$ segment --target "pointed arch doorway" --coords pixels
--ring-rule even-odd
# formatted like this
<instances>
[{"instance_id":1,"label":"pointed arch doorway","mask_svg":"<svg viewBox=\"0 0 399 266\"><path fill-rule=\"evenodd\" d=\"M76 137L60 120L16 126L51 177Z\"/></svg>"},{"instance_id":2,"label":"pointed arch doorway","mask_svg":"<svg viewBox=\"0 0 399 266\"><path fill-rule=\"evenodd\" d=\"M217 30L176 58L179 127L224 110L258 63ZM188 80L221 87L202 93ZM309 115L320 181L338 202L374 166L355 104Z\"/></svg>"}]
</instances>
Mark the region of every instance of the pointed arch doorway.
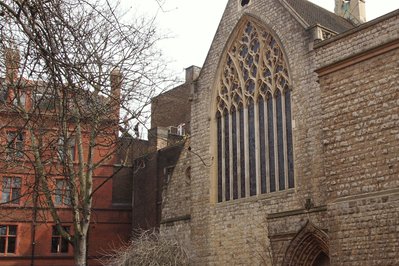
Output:
<instances>
[{"instance_id":1,"label":"pointed arch doorway","mask_svg":"<svg viewBox=\"0 0 399 266\"><path fill-rule=\"evenodd\" d=\"M324 253L325 252L320 252L320 253L316 258L312 265L313 266L330 266L330 260L329 256Z\"/></svg>"},{"instance_id":2,"label":"pointed arch doorway","mask_svg":"<svg viewBox=\"0 0 399 266\"><path fill-rule=\"evenodd\" d=\"M309 220L306 225L300 230L291 242L285 253L283 265L286 266L330 266L329 247L329 239L327 234L322 230L317 227L312 223Z\"/></svg>"}]
</instances>

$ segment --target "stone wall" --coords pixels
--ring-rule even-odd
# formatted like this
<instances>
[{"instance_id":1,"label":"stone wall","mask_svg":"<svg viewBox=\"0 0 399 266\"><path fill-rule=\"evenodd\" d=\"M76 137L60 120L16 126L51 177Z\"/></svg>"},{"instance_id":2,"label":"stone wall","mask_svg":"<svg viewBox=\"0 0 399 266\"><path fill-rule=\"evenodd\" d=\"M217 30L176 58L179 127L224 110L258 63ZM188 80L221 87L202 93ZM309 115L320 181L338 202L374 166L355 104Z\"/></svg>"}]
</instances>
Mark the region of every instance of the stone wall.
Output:
<instances>
[{"instance_id":1,"label":"stone wall","mask_svg":"<svg viewBox=\"0 0 399 266\"><path fill-rule=\"evenodd\" d=\"M330 229L331 253L331 261L332 265L352 265L357 266L370 265L399 265L399 260L397 255L399 248L399 190L397 189L383 193L367 194L362 197L347 198L341 201L332 202L329 206Z\"/></svg>"},{"instance_id":2,"label":"stone wall","mask_svg":"<svg viewBox=\"0 0 399 266\"><path fill-rule=\"evenodd\" d=\"M366 24L360 29L331 43L323 44L316 50L318 63L322 68L318 70L322 89L323 133L322 142L324 146L323 160L324 160L328 200L328 217L332 265L397 265L399 261L397 254L399 246L399 222L398 218L399 198L399 62L399 17L394 14L377 24L373 23ZM352 53L344 57L336 56L333 61L333 53L346 50L350 45Z\"/></svg>"},{"instance_id":3,"label":"stone wall","mask_svg":"<svg viewBox=\"0 0 399 266\"><path fill-rule=\"evenodd\" d=\"M191 158L192 154L189 152L190 142L186 141L183 146L182 150L176 163L173 167L173 171L168 181L164 184L162 192L162 211L161 226L160 230L162 234L170 237L180 239L185 245L190 245L191 233L191 225L190 227L191 217ZM190 253L194 251L188 246L187 247Z\"/></svg>"},{"instance_id":4,"label":"stone wall","mask_svg":"<svg viewBox=\"0 0 399 266\"><path fill-rule=\"evenodd\" d=\"M399 85L398 80L399 76L398 67L399 49L322 77L320 81L323 89L323 134L325 169L329 190L328 194L330 199L334 199L344 197L379 191L397 187L399 183L398 177L399 127L399 110L398 93Z\"/></svg>"},{"instance_id":5,"label":"stone wall","mask_svg":"<svg viewBox=\"0 0 399 266\"><path fill-rule=\"evenodd\" d=\"M256 265L262 263L269 264L271 259L269 251L274 249L275 257L281 257L285 250L277 247L284 240L274 240L275 247L269 245L268 234L270 230L277 231L281 234L294 232L290 224L285 223L284 217L276 218L272 224L267 222L267 214L303 210L307 198L311 198L314 206L325 205L325 200L323 171L321 159L322 148L321 141L320 91L317 82L317 75L312 71L313 53L309 49L310 36L283 6L276 0L268 1L253 1L247 8L240 8L238 1L229 1L204 65L195 91L192 109L192 149L200 156L192 158L192 220L191 225L192 241L197 253L196 264L201 265L208 264L225 265L235 263ZM296 189L222 203L216 203L212 193L215 176L213 174L215 149L212 144L214 133L214 114L211 112L215 88L213 87L221 57L230 40L236 36L230 36L240 20L252 17L257 19L279 39L286 54L292 80L293 94L292 99L294 127L294 148ZM318 224L318 219L314 218L314 223ZM308 219L313 219L318 213ZM278 223L279 218L282 222Z\"/></svg>"},{"instance_id":6,"label":"stone wall","mask_svg":"<svg viewBox=\"0 0 399 266\"><path fill-rule=\"evenodd\" d=\"M181 185L186 178L181 174L173 174L174 181L169 184L164 206L162 232L172 235L180 232L191 237L191 244L195 254L193 265L288 265L287 259L296 257L293 246L300 241L301 234L311 233L325 237L320 243L331 260L332 265L396 265L399 235L398 216L398 206L399 102L398 78L399 71L397 41L399 36L397 12L313 46L310 34L277 0L253 1L243 9L237 0L230 0L227 6L193 92L191 111L191 189ZM273 34L280 42L290 69L292 92L292 108L295 173L295 189L219 203L215 197L215 174L216 161L214 108L215 82L224 52L235 37L235 29L246 19L255 19ZM187 193L191 193L190 206L181 203ZM304 254L304 261L317 254ZM183 155L181 164L188 159Z\"/></svg>"},{"instance_id":7,"label":"stone wall","mask_svg":"<svg viewBox=\"0 0 399 266\"><path fill-rule=\"evenodd\" d=\"M364 24L359 27L332 38L315 46L317 56L316 67L320 68L361 53L398 39L399 37L399 32L397 31L398 25L399 10L398 10L391 13Z\"/></svg>"},{"instance_id":8,"label":"stone wall","mask_svg":"<svg viewBox=\"0 0 399 266\"><path fill-rule=\"evenodd\" d=\"M162 208L163 192L167 185L168 169L172 170L171 175L176 171L175 167L183 148L184 143L173 145L136 159L134 162L133 171L133 229L145 230L155 228L159 228L161 221L161 212Z\"/></svg>"}]
</instances>

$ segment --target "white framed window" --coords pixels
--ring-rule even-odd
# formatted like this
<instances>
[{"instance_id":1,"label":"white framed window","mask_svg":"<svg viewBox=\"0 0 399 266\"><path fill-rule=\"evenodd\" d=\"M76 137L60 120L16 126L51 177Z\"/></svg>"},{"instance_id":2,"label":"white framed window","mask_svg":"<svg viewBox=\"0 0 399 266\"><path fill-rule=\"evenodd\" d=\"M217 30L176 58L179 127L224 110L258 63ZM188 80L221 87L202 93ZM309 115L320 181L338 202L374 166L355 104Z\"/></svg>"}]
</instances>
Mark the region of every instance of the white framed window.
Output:
<instances>
[{"instance_id":1,"label":"white framed window","mask_svg":"<svg viewBox=\"0 0 399 266\"><path fill-rule=\"evenodd\" d=\"M69 248L69 244L67 240L63 238L56 228L56 226L52 226L52 230L51 247L51 253L57 253L59 254L64 253L68 253ZM67 232L71 231L70 230L70 227L68 226L63 226L63 229Z\"/></svg>"},{"instance_id":2,"label":"white framed window","mask_svg":"<svg viewBox=\"0 0 399 266\"><path fill-rule=\"evenodd\" d=\"M75 161L76 157L76 151L75 138L73 137L69 137L69 139L67 141L67 150L65 150L65 145L64 147L65 141L64 137L60 136L58 139L57 150L59 159L61 162L65 162L68 154L68 152L70 152L71 160L74 161Z\"/></svg>"},{"instance_id":3,"label":"white framed window","mask_svg":"<svg viewBox=\"0 0 399 266\"><path fill-rule=\"evenodd\" d=\"M54 110L55 108L55 100L54 96L48 93L36 92L33 95L33 100L34 108L37 108L41 110L42 111Z\"/></svg>"},{"instance_id":4,"label":"white framed window","mask_svg":"<svg viewBox=\"0 0 399 266\"><path fill-rule=\"evenodd\" d=\"M20 203L21 191L21 178L19 177L3 177L2 181L1 196L1 203L18 204Z\"/></svg>"},{"instance_id":5,"label":"white framed window","mask_svg":"<svg viewBox=\"0 0 399 266\"><path fill-rule=\"evenodd\" d=\"M5 255L10 254L14 254L16 253L17 245L17 226L15 225L0 225L0 254L4 254Z\"/></svg>"},{"instance_id":6,"label":"white framed window","mask_svg":"<svg viewBox=\"0 0 399 266\"><path fill-rule=\"evenodd\" d=\"M7 159L20 158L24 156L24 147L25 135L23 132L17 131L8 131L7 134L7 142L6 155Z\"/></svg>"},{"instance_id":7,"label":"white framed window","mask_svg":"<svg viewBox=\"0 0 399 266\"><path fill-rule=\"evenodd\" d=\"M164 168L164 184L167 185L170 181L172 177L172 176L175 166L169 166Z\"/></svg>"},{"instance_id":8,"label":"white framed window","mask_svg":"<svg viewBox=\"0 0 399 266\"><path fill-rule=\"evenodd\" d=\"M26 106L26 93L22 91L16 91L15 93L14 91L14 96L12 100L12 101L14 105L19 107L20 105L23 108L27 107Z\"/></svg>"},{"instance_id":9,"label":"white framed window","mask_svg":"<svg viewBox=\"0 0 399 266\"><path fill-rule=\"evenodd\" d=\"M71 204L71 195L70 186L66 179L56 179L55 182L55 186L56 186L55 190L54 205L59 206L70 206Z\"/></svg>"}]
</instances>

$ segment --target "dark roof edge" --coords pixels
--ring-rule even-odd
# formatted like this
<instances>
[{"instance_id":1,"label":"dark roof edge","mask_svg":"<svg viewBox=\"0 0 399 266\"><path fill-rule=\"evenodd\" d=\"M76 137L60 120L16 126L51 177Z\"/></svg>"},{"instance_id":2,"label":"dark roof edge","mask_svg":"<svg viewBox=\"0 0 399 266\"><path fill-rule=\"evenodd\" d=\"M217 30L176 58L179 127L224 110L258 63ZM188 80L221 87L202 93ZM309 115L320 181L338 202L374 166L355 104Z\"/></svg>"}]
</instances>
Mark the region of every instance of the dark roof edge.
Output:
<instances>
[{"instance_id":1,"label":"dark roof edge","mask_svg":"<svg viewBox=\"0 0 399 266\"><path fill-rule=\"evenodd\" d=\"M330 38L326 40L319 42L314 45L314 49L317 49L322 47L333 42L348 36L352 34L373 26L383 21L387 20L391 18L399 15L399 9L396 10L376 18L368 22L362 24L357 27L354 28L337 35Z\"/></svg>"},{"instance_id":2,"label":"dark roof edge","mask_svg":"<svg viewBox=\"0 0 399 266\"><path fill-rule=\"evenodd\" d=\"M284 0L279 0L279 1L300 24L306 29L310 27L310 26L296 11L291 5Z\"/></svg>"},{"instance_id":3,"label":"dark roof edge","mask_svg":"<svg viewBox=\"0 0 399 266\"><path fill-rule=\"evenodd\" d=\"M152 101L162 96L163 96L167 95L171 93L176 89L178 89L186 86L190 84L190 83L185 82L183 83L182 83L170 89L166 90L159 94L153 97L151 97L151 101Z\"/></svg>"},{"instance_id":4,"label":"dark roof edge","mask_svg":"<svg viewBox=\"0 0 399 266\"><path fill-rule=\"evenodd\" d=\"M339 34L338 32L331 29L318 23L315 24L310 26L309 26L307 30L311 30L315 28L320 28L324 30L328 31L335 34Z\"/></svg>"}]
</instances>

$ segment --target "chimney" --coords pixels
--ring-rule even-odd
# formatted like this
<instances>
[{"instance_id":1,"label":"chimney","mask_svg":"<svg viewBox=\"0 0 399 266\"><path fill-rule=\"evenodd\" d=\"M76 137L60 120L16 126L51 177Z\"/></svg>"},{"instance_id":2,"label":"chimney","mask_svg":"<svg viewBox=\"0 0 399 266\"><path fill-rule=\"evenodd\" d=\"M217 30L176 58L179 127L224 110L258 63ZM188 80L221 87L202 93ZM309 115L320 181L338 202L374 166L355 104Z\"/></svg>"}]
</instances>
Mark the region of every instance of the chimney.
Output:
<instances>
[{"instance_id":1,"label":"chimney","mask_svg":"<svg viewBox=\"0 0 399 266\"><path fill-rule=\"evenodd\" d=\"M188 83L192 82L198 78L201 70L201 68L196 66L191 66L185 69L185 82Z\"/></svg>"},{"instance_id":2,"label":"chimney","mask_svg":"<svg viewBox=\"0 0 399 266\"><path fill-rule=\"evenodd\" d=\"M20 61L20 55L18 50L17 49L9 48L5 48L4 56L5 56L6 79L6 82L11 83L17 80L18 76Z\"/></svg>"},{"instance_id":3,"label":"chimney","mask_svg":"<svg viewBox=\"0 0 399 266\"><path fill-rule=\"evenodd\" d=\"M148 151L150 152L154 152L159 150L168 146L169 132L168 128L166 127L157 127L149 130L148 133L149 146Z\"/></svg>"},{"instance_id":4,"label":"chimney","mask_svg":"<svg viewBox=\"0 0 399 266\"><path fill-rule=\"evenodd\" d=\"M114 108L115 116L119 119L120 102L121 92L122 78L122 74L119 68L116 67L111 71L110 76L110 83L111 87L110 96L110 100L114 102L115 106Z\"/></svg>"},{"instance_id":5,"label":"chimney","mask_svg":"<svg viewBox=\"0 0 399 266\"><path fill-rule=\"evenodd\" d=\"M335 14L336 14L344 18L349 20L356 25L359 25L365 22L366 22L365 1L366 0L335 0Z\"/></svg>"}]
</instances>

